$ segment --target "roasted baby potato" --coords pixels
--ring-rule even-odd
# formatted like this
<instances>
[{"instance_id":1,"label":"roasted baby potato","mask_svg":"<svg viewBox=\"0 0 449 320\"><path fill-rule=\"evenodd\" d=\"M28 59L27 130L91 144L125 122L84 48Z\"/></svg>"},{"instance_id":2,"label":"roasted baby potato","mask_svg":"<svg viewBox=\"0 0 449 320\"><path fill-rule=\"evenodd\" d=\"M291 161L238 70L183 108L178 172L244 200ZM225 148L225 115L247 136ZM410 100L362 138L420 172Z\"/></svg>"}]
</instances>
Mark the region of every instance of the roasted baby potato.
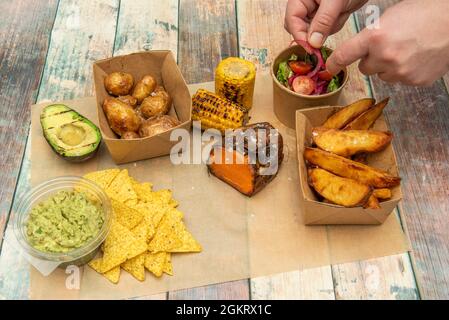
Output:
<instances>
[{"instance_id":1,"label":"roasted baby potato","mask_svg":"<svg viewBox=\"0 0 449 320\"><path fill-rule=\"evenodd\" d=\"M175 118L171 116L167 115L162 115L160 116L152 117L142 123L139 130L140 137L147 137L156 135L166 131L180 124L180 122Z\"/></svg>"},{"instance_id":2,"label":"roasted baby potato","mask_svg":"<svg viewBox=\"0 0 449 320\"><path fill-rule=\"evenodd\" d=\"M386 106L388 104L389 98L387 98L372 107L347 124L344 128L344 130L366 130L370 128L381 114L383 110Z\"/></svg>"},{"instance_id":3,"label":"roasted baby potato","mask_svg":"<svg viewBox=\"0 0 449 320\"><path fill-rule=\"evenodd\" d=\"M132 139L136 139L140 138L140 135L139 134L135 132L128 131L124 133L123 133L121 137L121 139L127 139L125 140Z\"/></svg>"},{"instance_id":4,"label":"roasted baby potato","mask_svg":"<svg viewBox=\"0 0 449 320\"><path fill-rule=\"evenodd\" d=\"M392 197L391 190L387 188L384 188L380 189L374 189L373 194L376 198L383 200L387 200L391 198Z\"/></svg>"},{"instance_id":5,"label":"roasted baby potato","mask_svg":"<svg viewBox=\"0 0 449 320\"><path fill-rule=\"evenodd\" d=\"M331 152L344 157L348 157L358 153L365 152L371 153L381 151L391 142L392 138L391 132L387 132L371 130L347 130L327 129L322 127L313 128L312 133L313 141L319 148L329 152Z\"/></svg>"},{"instance_id":6,"label":"roasted baby potato","mask_svg":"<svg viewBox=\"0 0 449 320\"><path fill-rule=\"evenodd\" d=\"M156 82L155 78L150 75L146 75L138 82L137 83L132 93L132 96L137 99L137 104L141 104L143 100L151 94L155 89L157 85L157 80Z\"/></svg>"},{"instance_id":7,"label":"roasted baby potato","mask_svg":"<svg viewBox=\"0 0 449 320\"><path fill-rule=\"evenodd\" d=\"M134 108L137 106L137 99L130 95L125 95L127 96L119 96L117 99L129 105Z\"/></svg>"},{"instance_id":8,"label":"roasted baby potato","mask_svg":"<svg viewBox=\"0 0 449 320\"><path fill-rule=\"evenodd\" d=\"M386 172L351 160L316 148L306 147L304 153L304 158L310 163L342 177L353 179L361 183L369 185L378 188L388 188L396 186L400 184L400 177L393 176Z\"/></svg>"},{"instance_id":9,"label":"roasted baby potato","mask_svg":"<svg viewBox=\"0 0 449 320\"><path fill-rule=\"evenodd\" d=\"M364 184L358 182L352 179L344 178L335 175L325 170L318 168L313 169L309 169L309 183L321 196L333 203L347 207L353 207L365 204L372 194L372 188Z\"/></svg>"},{"instance_id":10,"label":"roasted baby potato","mask_svg":"<svg viewBox=\"0 0 449 320\"><path fill-rule=\"evenodd\" d=\"M139 128L141 124L141 120L140 119L135 112L132 107L121 101L115 98L106 98L103 104L103 109L106 115L109 124L112 130L121 137L125 132L136 132Z\"/></svg>"},{"instance_id":11,"label":"roasted baby potato","mask_svg":"<svg viewBox=\"0 0 449 320\"><path fill-rule=\"evenodd\" d=\"M370 98L366 98L357 101L341 109L329 117L322 126L326 128L333 129L340 129L342 128L361 114L367 110L375 104L375 100Z\"/></svg>"},{"instance_id":12,"label":"roasted baby potato","mask_svg":"<svg viewBox=\"0 0 449 320\"><path fill-rule=\"evenodd\" d=\"M163 115L168 113L171 105L171 99L165 91L158 91L157 93L153 93L142 101L140 108L140 111L144 118L148 119L149 118L155 116Z\"/></svg>"},{"instance_id":13,"label":"roasted baby potato","mask_svg":"<svg viewBox=\"0 0 449 320\"><path fill-rule=\"evenodd\" d=\"M132 75L128 73L122 72L114 72L106 76L104 80L104 84L105 88L109 94L116 96L121 96L128 95L130 91L133 86L134 82Z\"/></svg>"}]
</instances>

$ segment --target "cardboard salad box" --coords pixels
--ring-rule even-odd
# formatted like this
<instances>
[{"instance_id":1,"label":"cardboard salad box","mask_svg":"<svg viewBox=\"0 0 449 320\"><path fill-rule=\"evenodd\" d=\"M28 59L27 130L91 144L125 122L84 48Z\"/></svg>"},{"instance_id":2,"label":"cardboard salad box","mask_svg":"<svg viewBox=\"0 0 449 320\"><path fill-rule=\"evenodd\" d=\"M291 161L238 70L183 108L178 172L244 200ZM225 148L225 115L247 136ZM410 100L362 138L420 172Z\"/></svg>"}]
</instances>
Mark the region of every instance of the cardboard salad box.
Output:
<instances>
[{"instance_id":1,"label":"cardboard salad box","mask_svg":"<svg viewBox=\"0 0 449 320\"><path fill-rule=\"evenodd\" d=\"M191 122L191 107L192 109L191 97L185 81L177 65L174 57L171 51L167 50L152 51L142 52L96 61L93 66L94 80L97 106L97 110L101 133L104 141L115 163L120 164L166 155L170 154L171 147L179 141L170 141L170 135L173 130L179 128L190 130ZM104 79L110 73L116 71L128 72L132 74L135 83L141 79L145 75L150 74L157 80L158 84L163 86L168 93L172 97L173 104L168 114L178 119L181 123L180 125L160 134L154 136L130 140L121 140L110 128L102 107L103 102L109 95L104 86Z\"/></svg>"},{"instance_id":2,"label":"cardboard salad box","mask_svg":"<svg viewBox=\"0 0 449 320\"><path fill-rule=\"evenodd\" d=\"M325 106L314 108L304 109L296 111L297 158L298 158L300 189L299 193L301 208L306 225L356 224L363 225L382 224L392 212L402 198L401 187L398 186L392 189L392 198L387 201L380 202L381 209L366 209L359 207L348 208L337 205L325 203L319 201L315 192L308 184L307 166L303 156L304 148L311 145L312 137L312 128L321 125L327 118L341 107L337 106ZM391 174L398 175L398 171L396 159L391 143L387 148L380 152L367 155L367 165L387 171ZM373 129L386 131L388 129L383 115L381 115L374 124Z\"/></svg>"},{"instance_id":3,"label":"cardboard salad box","mask_svg":"<svg viewBox=\"0 0 449 320\"><path fill-rule=\"evenodd\" d=\"M297 110L318 106L329 105L338 105L341 94L348 81L349 74L347 68L343 69L344 75L341 86L333 92L319 95L304 95L294 92L286 87L278 81L276 76L280 63L288 60L291 55L295 54L302 58L306 53L304 49L298 45L294 45L280 52L274 60L271 69L271 73L273 89L273 107L276 117L286 126L292 129L295 129L295 114Z\"/></svg>"}]
</instances>

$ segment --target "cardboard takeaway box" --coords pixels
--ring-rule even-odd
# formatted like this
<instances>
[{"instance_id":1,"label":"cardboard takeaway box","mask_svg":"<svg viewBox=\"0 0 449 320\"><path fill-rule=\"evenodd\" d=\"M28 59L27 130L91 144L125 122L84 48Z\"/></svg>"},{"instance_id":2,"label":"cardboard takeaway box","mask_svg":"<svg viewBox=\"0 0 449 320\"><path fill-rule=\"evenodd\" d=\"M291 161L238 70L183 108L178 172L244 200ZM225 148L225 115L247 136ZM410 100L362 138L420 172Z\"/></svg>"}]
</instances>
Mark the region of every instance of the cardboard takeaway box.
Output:
<instances>
[{"instance_id":1,"label":"cardboard takeaway box","mask_svg":"<svg viewBox=\"0 0 449 320\"><path fill-rule=\"evenodd\" d=\"M188 88L171 51L167 50L161 50L159 51L152 51L142 52L96 61L93 66L94 80L98 115L101 133L104 141L115 163L120 164L166 155L170 154L171 147L179 141L170 141L170 135L173 130L179 128L190 130L191 122L191 97ZM162 85L171 97L173 102L173 106L170 110L169 115L176 117L181 123L180 125L167 131L157 135L140 139L128 140L121 140L110 128L107 120L102 108L103 101L109 96L104 86L104 79L109 73L118 71L126 72L132 74L135 83L141 79L144 75L150 74L156 79L159 85Z\"/></svg>"},{"instance_id":2,"label":"cardboard takeaway box","mask_svg":"<svg viewBox=\"0 0 449 320\"><path fill-rule=\"evenodd\" d=\"M388 217L402 198L401 188L398 186L392 189L392 197L389 201L380 202L381 209L365 209L361 207L347 208L337 205L320 202L315 193L308 183L307 169L303 154L304 148L311 145L312 137L312 128L321 125L327 118L341 107L337 106L326 106L322 107L304 109L296 111L296 127L300 190L299 194L302 212L304 216L305 224L310 225L343 224L357 224L361 225L382 224ZM398 171L396 159L391 143L387 148L380 152L367 155L367 165L387 171L391 174L398 175ZM374 124L373 129L386 131L388 129L383 115L381 115Z\"/></svg>"}]
</instances>

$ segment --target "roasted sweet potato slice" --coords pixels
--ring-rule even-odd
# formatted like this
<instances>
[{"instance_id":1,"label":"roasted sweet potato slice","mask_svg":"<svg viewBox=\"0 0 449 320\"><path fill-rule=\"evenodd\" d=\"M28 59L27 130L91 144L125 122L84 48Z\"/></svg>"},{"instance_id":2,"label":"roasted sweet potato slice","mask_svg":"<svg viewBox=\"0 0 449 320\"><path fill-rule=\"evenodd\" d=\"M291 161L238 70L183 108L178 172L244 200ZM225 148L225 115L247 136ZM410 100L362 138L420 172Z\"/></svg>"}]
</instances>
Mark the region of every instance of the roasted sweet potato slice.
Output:
<instances>
[{"instance_id":1,"label":"roasted sweet potato slice","mask_svg":"<svg viewBox=\"0 0 449 320\"><path fill-rule=\"evenodd\" d=\"M208 166L209 172L247 196L252 196L264 188L268 183L274 179L283 160L283 139L279 132L276 133L273 126L268 123L264 122L249 125L233 131L227 138L231 138L230 141L238 140L242 148L238 148L234 143L232 150L228 150L223 147L211 149ZM250 140L255 143L258 152L265 153L269 161L266 163L260 159L250 152ZM254 130L255 135L246 135L249 129Z\"/></svg>"},{"instance_id":2,"label":"roasted sweet potato slice","mask_svg":"<svg viewBox=\"0 0 449 320\"><path fill-rule=\"evenodd\" d=\"M389 132L370 130L344 130L328 129L320 127L318 128L314 128L312 132L313 141L321 149L340 155L344 157L348 157L358 153L364 152L371 153L383 150L392 140L392 134Z\"/></svg>"},{"instance_id":3,"label":"roasted sweet potato slice","mask_svg":"<svg viewBox=\"0 0 449 320\"><path fill-rule=\"evenodd\" d=\"M375 189L373 193L374 196L379 199L383 200L387 200L391 198L392 196L391 190L387 188L383 188L381 189Z\"/></svg>"},{"instance_id":4,"label":"roasted sweet potato slice","mask_svg":"<svg viewBox=\"0 0 449 320\"><path fill-rule=\"evenodd\" d=\"M386 106L388 104L389 98L386 98L369 109L347 124L344 128L344 130L366 130L372 127L372 126L379 116L381 115L383 110Z\"/></svg>"},{"instance_id":5,"label":"roasted sweet potato slice","mask_svg":"<svg viewBox=\"0 0 449 320\"><path fill-rule=\"evenodd\" d=\"M325 170L318 168L313 169L309 169L309 184L322 196L333 203L347 207L353 207L365 204L371 195L372 193L372 188L364 184L358 182L352 179L344 178L335 175Z\"/></svg>"},{"instance_id":6,"label":"roasted sweet potato slice","mask_svg":"<svg viewBox=\"0 0 449 320\"><path fill-rule=\"evenodd\" d=\"M351 160L316 148L312 148L306 147L304 153L304 157L308 162L331 172L339 176L353 179L376 188L388 188L396 186L400 184L400 177L393 176L386 172Z\"/></svg>"},{"instance_id":7,"label":"roasted sweet potato slice","mask_svg":"<svg viewBox=\"0 0 449 320\"><path fill-rule=\"evenodd\" d=\"M375 100L370 98L366 98L357 101L341 109L329 117L322 126L327 128L336 129L341 129L350 122L374 105Z\"/></svg>"},{"instance_id":8,"label":"roasted sweet potato slice","mask_svg":"<svg viewBox=\"0 0 449 320\"><path fill-rule=\"evenodd\" d=\"M209 169L212 174L233 187L245 195L253 195L255 188L255 183L256 173L253 166L248 163L248 156L240 154L236 151L227 151L224 147L219 149L219 154L215 154L213 149L210 155L210 160ZM237 162L237 158L239 158L240 163ZM227 157L229 161L225 161ZM241 157L243 157L243 162L241 158Z\"/></svg>"},{"instance_id":9,"label":"roasted sweet potato slice","mask_svg":"<svg viewBox=\"0 0 449 320\"><path fill-rule=\"evenodd\" d=\"M371 195L368 199L366 203L365 203L363 207L366 209L368 208L371 209L379 209L381 208L378 200L372 193Z\"/></svg>"}]
</instances>

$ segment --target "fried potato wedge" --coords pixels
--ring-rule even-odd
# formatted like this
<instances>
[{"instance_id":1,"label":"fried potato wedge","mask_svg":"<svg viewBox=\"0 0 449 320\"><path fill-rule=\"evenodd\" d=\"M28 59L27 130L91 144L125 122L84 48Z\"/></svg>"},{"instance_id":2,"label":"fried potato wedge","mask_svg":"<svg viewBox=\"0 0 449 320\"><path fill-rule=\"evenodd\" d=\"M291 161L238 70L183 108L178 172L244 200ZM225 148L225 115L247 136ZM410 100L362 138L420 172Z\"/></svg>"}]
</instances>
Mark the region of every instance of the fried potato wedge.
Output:
<instances>
[{"instance_id":1,"label":"fried potato wedge","mask_svg":"<svg viewBox=\"0 0 449 320\"><path fill-rule=\"evenodd\" d=\"M372 188L364 184L358 182L352 179L344 178L335 175L325 170L319 168L309 169L309 184L322 196L333 203L347 207L353 207L365 204L372 194Z\"/></svg>"},{"instance_id":2,"label":"fried potato wedge","mask_svg":"<svg viewBox=\"0 0 449 320\"><path fill-rule=\"evenodd\" d=\"M344 128L344 130L366 130L370 128L381 114L383 110L386 106L388 104L389 98L386 98L369 109L347 124Z\"/></svg>"},{"instance_id":3,"label":"fried potato wedge","mask_svg":"<svg viewBox=\"0 0 449 320\"><path fill-rule=\"evenodd\" d=\"M326 120L322 126L327 128L334 129L340 129L347 125L350 122L366 111L374 105L375 100L370 98L366 98L357 101L341 109L332 115Z\"/></svg>"},{"instance_id":4,"label":"fried potato wedge","mask_svg":"<svg viewBox=\"0 0 449 320\"><path fill-rule=\"evenodd\" d=\"M372 193L371 195L363 206L366 209L379 209L381 208L378 200Z\"/></svg>"},{"instance_id":5,"label":"fried potato wedge","mask_svg":"<svg viewBox=\"0 0 449 320\"><path fill-rule=\"evenodd\" d=\"M358 162L364 164L366 164L367 160L367 154L365 153L357 153L359 154L355 154L352 158L353 161Z\"/></svg>"},{"instance_id":6,"label":"fried potato wedge","mask_svg":"<svg viewBox=\"0 0 449 320\"><path fill-rule=\"evenodd\" d=\"M391 132L387 132L371 130L344 130L328 129L319 127L317 128L313 128L312 132L313 142L321 149L346 157L359 153L365 152L370 153L381 151L391 142L392 138Z\"/></svg>"},{"instance_id":7,"label":"fried potato wedge","mask_svg":"<svg viewBox=\"0 0 449 320\"><path fill-rule=\"evenodd\" d=\"M387 200L391 198L392 196L391 190L387 188L383 188L381 189L376 189L373 191L373 195L377 198L383 200Z\"/></svg>"},{"instance_id":8,"label":"fried potato wedge","mask_svg":"<svg viewBox=\"0 0 449 320\"><path fill-rule=\"evenodd\" d=\"M390 188L399 185L401 179L386 172L351 160L316 148L306 147L304 153L304 158L310 163L337 175L343 177L353 179L361 183L369 185L378 188Z\"/></svg>"}]
</instances>

